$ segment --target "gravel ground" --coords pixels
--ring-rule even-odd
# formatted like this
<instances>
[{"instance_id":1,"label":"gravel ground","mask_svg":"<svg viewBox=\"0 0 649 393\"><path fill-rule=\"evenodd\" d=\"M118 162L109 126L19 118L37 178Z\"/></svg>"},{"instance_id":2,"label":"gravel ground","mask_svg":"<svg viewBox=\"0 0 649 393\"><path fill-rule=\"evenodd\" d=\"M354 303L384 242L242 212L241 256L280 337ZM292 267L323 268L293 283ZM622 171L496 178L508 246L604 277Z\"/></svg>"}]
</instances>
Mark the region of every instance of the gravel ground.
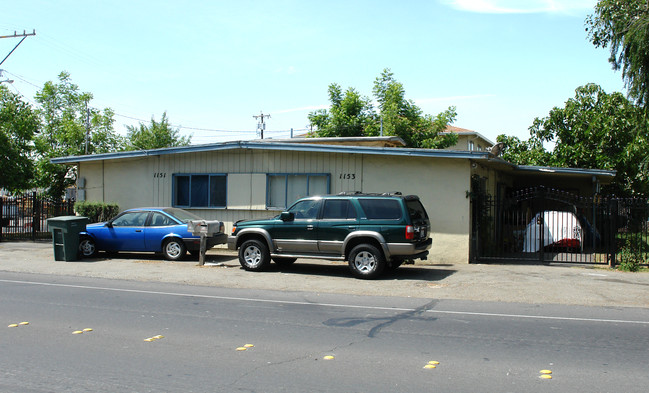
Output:
<instances>
[{"instance_id":1,"label":"gravel ground","mask_svg":"<svg viewBox=\"0 0 649 393\"><path fill-rule=\"evenodd\" d=\"M239 264L235 253L224 249L213 249L208 252L205 266L199 266L196 260L169 262L154 254L121 253L111 257L101 252L98 258L70 262L55 261L51 242L2 242L0 246L0 271L147 281L169 282L208 286L347 294L514 302L534 304L563 304L597 306L649 307L649 273L627 273L610 270L604 267L555 265L507 264L473 264L451 265L420 264L404 266L376 280L368 281L352 278L345 263L302 259L289 269L279 270L273 263L269 271L258 273L244 271Z\"/></svg>"}]
</instances>

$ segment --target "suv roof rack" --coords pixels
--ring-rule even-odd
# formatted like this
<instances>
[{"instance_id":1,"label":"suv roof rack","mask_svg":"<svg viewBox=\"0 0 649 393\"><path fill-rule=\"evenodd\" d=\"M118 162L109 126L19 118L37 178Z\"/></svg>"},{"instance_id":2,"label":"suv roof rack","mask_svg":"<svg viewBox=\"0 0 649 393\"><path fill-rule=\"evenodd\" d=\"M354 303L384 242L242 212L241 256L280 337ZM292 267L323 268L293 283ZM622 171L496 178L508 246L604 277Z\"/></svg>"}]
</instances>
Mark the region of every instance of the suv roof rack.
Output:
<instances>
[{"instance_id":1,"label":"suv roof rack","mask_svg":"<svg viewBox=\"0 0 649 393\"><path fill-rule=\"evenodd\" d=\"M369 196L402 196L402 194L400 191L396 191L379 193L366 193L359 191L342 191L335 195L344 196L366 195Z\"/></svg>"}]
</instances>

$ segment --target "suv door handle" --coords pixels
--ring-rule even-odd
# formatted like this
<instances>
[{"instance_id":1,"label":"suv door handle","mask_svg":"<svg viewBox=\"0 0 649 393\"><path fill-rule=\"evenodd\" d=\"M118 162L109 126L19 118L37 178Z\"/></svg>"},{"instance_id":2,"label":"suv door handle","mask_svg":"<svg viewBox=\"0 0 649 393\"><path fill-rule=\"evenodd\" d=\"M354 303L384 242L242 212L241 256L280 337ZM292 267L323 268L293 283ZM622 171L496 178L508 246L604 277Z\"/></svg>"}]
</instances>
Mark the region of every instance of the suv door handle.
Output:
<instances>
[{"instance_id":1,"label":"suv door handle","mask_svg":"<svg viewBox=\"0 0 649 393\"><path fill-rule=\"evenodd\" d=\"M313 230L314 228L314 226L312 225L307 225L306 228L308 230Z\"/></svg>"}]
</instances>

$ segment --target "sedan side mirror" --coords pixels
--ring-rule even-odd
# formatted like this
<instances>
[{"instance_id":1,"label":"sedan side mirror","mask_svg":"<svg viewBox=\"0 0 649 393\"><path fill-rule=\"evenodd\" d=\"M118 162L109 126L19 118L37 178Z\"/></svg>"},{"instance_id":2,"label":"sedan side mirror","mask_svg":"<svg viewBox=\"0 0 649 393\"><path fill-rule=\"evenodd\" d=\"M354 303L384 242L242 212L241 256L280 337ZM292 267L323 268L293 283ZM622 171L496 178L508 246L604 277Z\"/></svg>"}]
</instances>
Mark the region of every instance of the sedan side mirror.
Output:
<instances>
[{"instance_id":1,"label":"sedan side mirror","mask_svg":"<svg viewBox=\"0 0 649 393\"><path fill-rule=\"evenodd\" d=\"M280 219L281 220L285 222L289 221L293 221L295 217L293 212L282 212L279 217Z\"/></svg>"},{"instance_id":2,"label":"sedan side mirror","mask_svg":"<svg viewBox=\"0 0 649 393\"><path fill-rule=\"evenodd\" d=\"M105 225L107 227L111 228L113 227L112 222L108 221L110 222L106 222Z\"/></svg>"}]
</instances>

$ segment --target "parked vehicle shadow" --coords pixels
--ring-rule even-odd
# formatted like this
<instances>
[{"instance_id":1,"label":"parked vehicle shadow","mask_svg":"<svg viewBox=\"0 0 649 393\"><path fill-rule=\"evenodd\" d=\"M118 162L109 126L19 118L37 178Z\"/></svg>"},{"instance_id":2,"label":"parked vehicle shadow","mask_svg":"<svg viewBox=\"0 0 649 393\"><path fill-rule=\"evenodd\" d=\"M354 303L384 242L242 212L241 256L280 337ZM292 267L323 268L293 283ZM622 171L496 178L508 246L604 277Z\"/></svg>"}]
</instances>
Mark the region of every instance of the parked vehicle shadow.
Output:
<instances>
[{"instance_id":1,"label":"parked vehicle shadow","mask_svg":"<svg viewBox=\"0 0 649 393\"><path fill-rule=\"evenodd\" d=\"M161 262L165 260L161 255L148 253L139 253L127 252L121 253L100 251L96 256L92 257L83 257L79 256L76 262L89 263L101 262L108 261L116 259L129 260L140 260L144 261Z\"/></svg>"},{"instance_id":2,"label":"parked vehicle shadow","mask_svg":"<svg viewBox=\"0 0 649 393\"><path fill-rule=\"evenodd\" d=\"M100 251L96 257L88 258L80 258L77 262L97 262L117 259L142 262L161 263L181 263L196 264L199 260L199 256L188 253L181 259L177 261L169 261L165 259L161 253L131 252L114 252ZM231 267L240 266L240 265L236 256L228 255L223 255L210 253L205 256L205 264L224 264Z\"/></svg>"},{"instance_id":3,"label":"parked vehicle shadow","mask_svg":"<svg viewBox=\"0 0 649 393\"><path fill-rule=\"evenodd\" d=\"M356 280L351 273L346 262L340 262L305 259L299 259L296 263L286 266L281 266L272 262L264 272L249 272L249 274L286 274L312 276L333 277L347 278L351 280ZM373 281L403 280L431 282L441 281L458 271L453 269L451 265L404 265L394 270L386 270L383 274ZM168 261L160 254L128 252L112 253L100 252L97 258L80 258L79 262L97 262L118 259L144 263L185 263L197 266L198 256L188 254L181 260L172 262ZM205 258L205 266L217 266L242 269L236 255L213 253L208 253Z\"/></svg>"},{"instance_id":4,"label":"parked vehicle shadow","mask_svg":"<svg viewBox=\"0 0 649 393\"><path fill-rule=\"evenodd\" d=\"M289 266L282 266L272 263L265 272L257 273L261 274L273 272L279 273L309 275L315 275L329 277L342 277L357 280L352 276L347 263L324 261L298 260L296 263ZM391 280L439 281L444 279L455 273L456 270L445 268L440 268L440 266L451 266L447 265L424 266L418 265L414 266L413 265L402 266L392 271L386 271L374 281Z\"/></svg>"},{"instance_id":5,"label":"parked vehicle shadow","mask_svg":"<svg viewBox=\"0 0 649 393\"><path fill-rule=\"evenodd\" d=\"M450 268L449 267L453 265L431 265L427 266L415 265L405 265L407 266L402 266L392 271L386 272L379 278L386 280L409 280L432 281L441 281L457 272L458 271Z\"/></svg>"}]
</instances>

